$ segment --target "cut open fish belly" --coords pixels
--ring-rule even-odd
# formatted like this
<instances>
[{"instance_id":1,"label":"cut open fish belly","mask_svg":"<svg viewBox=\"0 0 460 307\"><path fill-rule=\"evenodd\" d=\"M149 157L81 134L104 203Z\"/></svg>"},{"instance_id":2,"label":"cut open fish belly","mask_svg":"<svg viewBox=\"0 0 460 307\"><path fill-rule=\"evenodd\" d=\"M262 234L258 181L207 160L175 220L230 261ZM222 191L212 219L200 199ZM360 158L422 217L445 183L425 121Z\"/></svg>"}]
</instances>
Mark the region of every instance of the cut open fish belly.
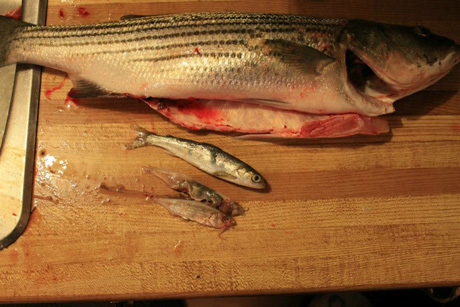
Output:
<instances>
[{"instance_id":1,"label":"cut open fish belly","mask_svg":"<svg viewBox=\"0 0 460 307\"><path fill-rule=\"evenodd\" d=\"M173 122L189 129L198 130L202 129L226 132L235 132L249 134L255 134L266 137L295 138L331 138L348 136L358 134L374 135L389 132L388 122L384 118L369 117L352 113L346 114L318 115L277 109L266 106L230 101L204 100L176 100L178 101L153 99L146 102L153 108Z\"/></svg>"}]
</instances>

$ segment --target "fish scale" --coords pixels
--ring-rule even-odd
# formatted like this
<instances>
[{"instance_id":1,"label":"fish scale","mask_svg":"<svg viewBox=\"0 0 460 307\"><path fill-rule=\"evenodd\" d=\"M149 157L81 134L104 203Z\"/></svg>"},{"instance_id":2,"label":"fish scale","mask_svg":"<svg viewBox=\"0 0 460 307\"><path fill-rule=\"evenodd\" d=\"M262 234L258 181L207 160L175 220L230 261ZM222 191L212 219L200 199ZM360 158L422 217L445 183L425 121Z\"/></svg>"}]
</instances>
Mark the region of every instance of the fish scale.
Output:
<instances>
[{"instance_id":1,"label":"fish scale","mask_svg":"<svg viewBox=\"0 0 460 307\"><path fill-rule=\"evenodd\" d=\"M280 109L319 114L334 114L355 113L367 116L377 116L395 111L392 102L432 83L447 73L455 63L457 56L447 51L453 42L437 37L423 41L427 34L414 28L381 24L356 20L327 19L292 15L229 13L194 13L190 14L137 17L115 22L75 26L53 26L37 27L18 22L8 22L0 17L0 65L21 62L41 65L65 71L73 82L72 97L89 97L115 95L177 99L193 98L265 105ZM347 49L352 52L373 71L375 78L361 74L360 62L352 63L356 69L347 70ZM433 62L425 63L420 54L427 55L427 59L446 59L433 69ZM393 67L397 67L390 76L384 75ZM352 79L348 77L349 70L354 74ZM444 46L437 48L437 41ZM392 42L393 36L399 44ZM394 63L386 66L385 61Z\"/></svg>"},{"instance_id":2,"label":"fish scale","mask_svg":"<svg viewBox=\"0 0 460 307\"><path fill-rule=\"evenodd\" d=\"M22 27L17 30L11 45L13 61L37 63L67 72L73 81L83 79L109 92L127 93L134 96L146 96L171 97L171 91L183 98L204 95L238 100L247 99L253 100L280 101L290 100L285 94L298 87L305 81L301 73L292 70L275 53L265 50L264 41L281 40L318 49L334 56L334 49L322 48L333 44L342 28L343 21L291 15L222 13L204 13L140 18L113 23L78 26ZM276 96L253 93L269 86ZM183 93L196 86L197 95ZM103 81L109 78L113 81L108 85ZM237 91L242 92L241 96L233 94ZM106 70L109 65L112 71ZM92 67L98 70L91 72Z\"/></svg>"}]
</instances>

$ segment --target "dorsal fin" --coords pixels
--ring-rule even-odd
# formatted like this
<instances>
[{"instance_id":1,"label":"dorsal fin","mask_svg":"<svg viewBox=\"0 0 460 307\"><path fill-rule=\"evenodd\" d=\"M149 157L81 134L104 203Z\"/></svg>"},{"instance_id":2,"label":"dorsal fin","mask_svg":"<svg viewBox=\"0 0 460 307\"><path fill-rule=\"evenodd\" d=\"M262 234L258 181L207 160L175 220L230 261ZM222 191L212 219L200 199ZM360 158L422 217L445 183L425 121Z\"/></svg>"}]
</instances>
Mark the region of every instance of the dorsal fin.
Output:
<instances>
[{"instance_id":1,"label":"dorsal fin","mask_svg":"<svg viewBox=\"0 0 460 307\"><path fill-rule=\"evenodd\" d=\"M68 96L71 98L85 98L106 97L125 97L125 95L114 93L108 92L92 82L80 79L74 79L70 77L73 83L73 88L69 91Z\"/></svg>"}]
</instances>

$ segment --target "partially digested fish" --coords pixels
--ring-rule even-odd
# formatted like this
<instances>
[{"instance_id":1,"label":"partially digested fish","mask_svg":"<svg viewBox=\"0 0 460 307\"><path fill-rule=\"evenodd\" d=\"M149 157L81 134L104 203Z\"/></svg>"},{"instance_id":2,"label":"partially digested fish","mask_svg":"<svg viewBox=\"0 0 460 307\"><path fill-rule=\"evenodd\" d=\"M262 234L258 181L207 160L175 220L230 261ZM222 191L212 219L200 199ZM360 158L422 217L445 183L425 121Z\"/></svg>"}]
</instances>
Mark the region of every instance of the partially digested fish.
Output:
<instances>
[{"instance_id":1,"label":"partially digested fish","mask_svg":"<svg viewBox=\"0 0 460 307\"><path fill-rule=\"evenodd\" d=\"M185 175L175 172L163 169L155 168L144 168L145 172L152 174L164 181L168 187L179 192L183 193L187 196L197 201L203 202L217 209L230 216L236 216L244 214L244 209L237 203L231 200L227 197L201 183Z\"/></svg>"},{"instance_id":2,"label":"partially digested fish","mask_svg":"<svg viewBox=\"0 0 460 307\"><path fill-rule=\"evenodd\" d=\"M166 198L154 198L155 202L168 210L172 215L181 217L186 220L191 220L203 225L219 229L226 229L232 226L236 225L236 221L222 212L203 203L191 200Z\"/></svg>"},{"instance_id":3,"label":"partially digested fish","mask_svg":"<svg viewBox=\"0 0 460 307\"><path fill-rule=\"evenodd\" d=\"M0 65L21 62L46 66L67 72L75 84L70 97L99 96L114 94L175 99L187 99L191 97L268 105L278 108L318 114L333 114L354 113L369 116L375 116L395 111L392 104L396 100L426 87L445 76L460 59L460 47L451 40L431 33L426 28L392 25L360 20L323 19L303 16L267 14L224 13L195 13L135 18L114 22L76 26L35 26L0 16Z\"/></svg>"},{"instance_id":4,"label":"partially digested fish","mask_svg":"<svg viewBox=\"0 0 460 307\"><path fill-rule=\"evenodd\" d=\"M246 104L239 102L207 100L167 100L151 99L146 102L154 109L175 123L187 128L195 130L204 129L231 132L245 133L244 138L331 138L348 136L358 134L374 135L390 131L388 123L384 118L363 116L358 114L346 114L324 115L310 114L293 111L276 109L271 107L252 104Z\"/></svg>"},{"instance_id":5,"label":"partially digested fish","mask_svg":"<svg viewBox=\"0 0 460 307\"><path fill-rule=\"evenodd\" d=\"M155 146L163 148L173 155L178 157L184 160L205 172L224 180L240 185L257 189L264 189L267 185L266 181L262 175L249 165L228 153L213 145L175 137L169 135L165 136L158 135L141 128L137 129L138 136L131 145L127 146L128 150L146 146Z\"/></svg>"}]
</instances>

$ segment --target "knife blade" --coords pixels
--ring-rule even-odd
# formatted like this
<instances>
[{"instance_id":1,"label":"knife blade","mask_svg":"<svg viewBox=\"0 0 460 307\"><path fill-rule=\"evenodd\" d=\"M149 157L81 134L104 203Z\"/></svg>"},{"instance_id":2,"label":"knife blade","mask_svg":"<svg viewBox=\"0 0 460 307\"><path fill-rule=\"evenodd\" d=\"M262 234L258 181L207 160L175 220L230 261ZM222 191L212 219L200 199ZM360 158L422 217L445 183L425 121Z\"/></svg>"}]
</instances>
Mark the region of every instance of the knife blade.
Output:
<instances>
[{"instance_id":1,"label":"knife blade","mask_svg":"<svg viewBox=\"0 0 460 307\"><path fill-rule=\"evenodd\" d=\"M3 143L4 137L9 115L13 92L15 75L16 71L16 65L9 65L11 66L1 67L0 70L0 154ZM0 13L3 14L16 9L21 5L21 0L8 0L4 1L2 0L0 4Z\"/></svg>"},{"instance_id":2,"label":"knife blade","mask_svg":"<svg viewBox=\"0 0 460 307\"><path fill-rule=\"evenodd\" d=\"M10 65L5 67L0 68L0 150L1 150L3 143L4 136L8 119L11 102L13 91L16 68L16 65Z\"/></svg>"}]
</instances>

